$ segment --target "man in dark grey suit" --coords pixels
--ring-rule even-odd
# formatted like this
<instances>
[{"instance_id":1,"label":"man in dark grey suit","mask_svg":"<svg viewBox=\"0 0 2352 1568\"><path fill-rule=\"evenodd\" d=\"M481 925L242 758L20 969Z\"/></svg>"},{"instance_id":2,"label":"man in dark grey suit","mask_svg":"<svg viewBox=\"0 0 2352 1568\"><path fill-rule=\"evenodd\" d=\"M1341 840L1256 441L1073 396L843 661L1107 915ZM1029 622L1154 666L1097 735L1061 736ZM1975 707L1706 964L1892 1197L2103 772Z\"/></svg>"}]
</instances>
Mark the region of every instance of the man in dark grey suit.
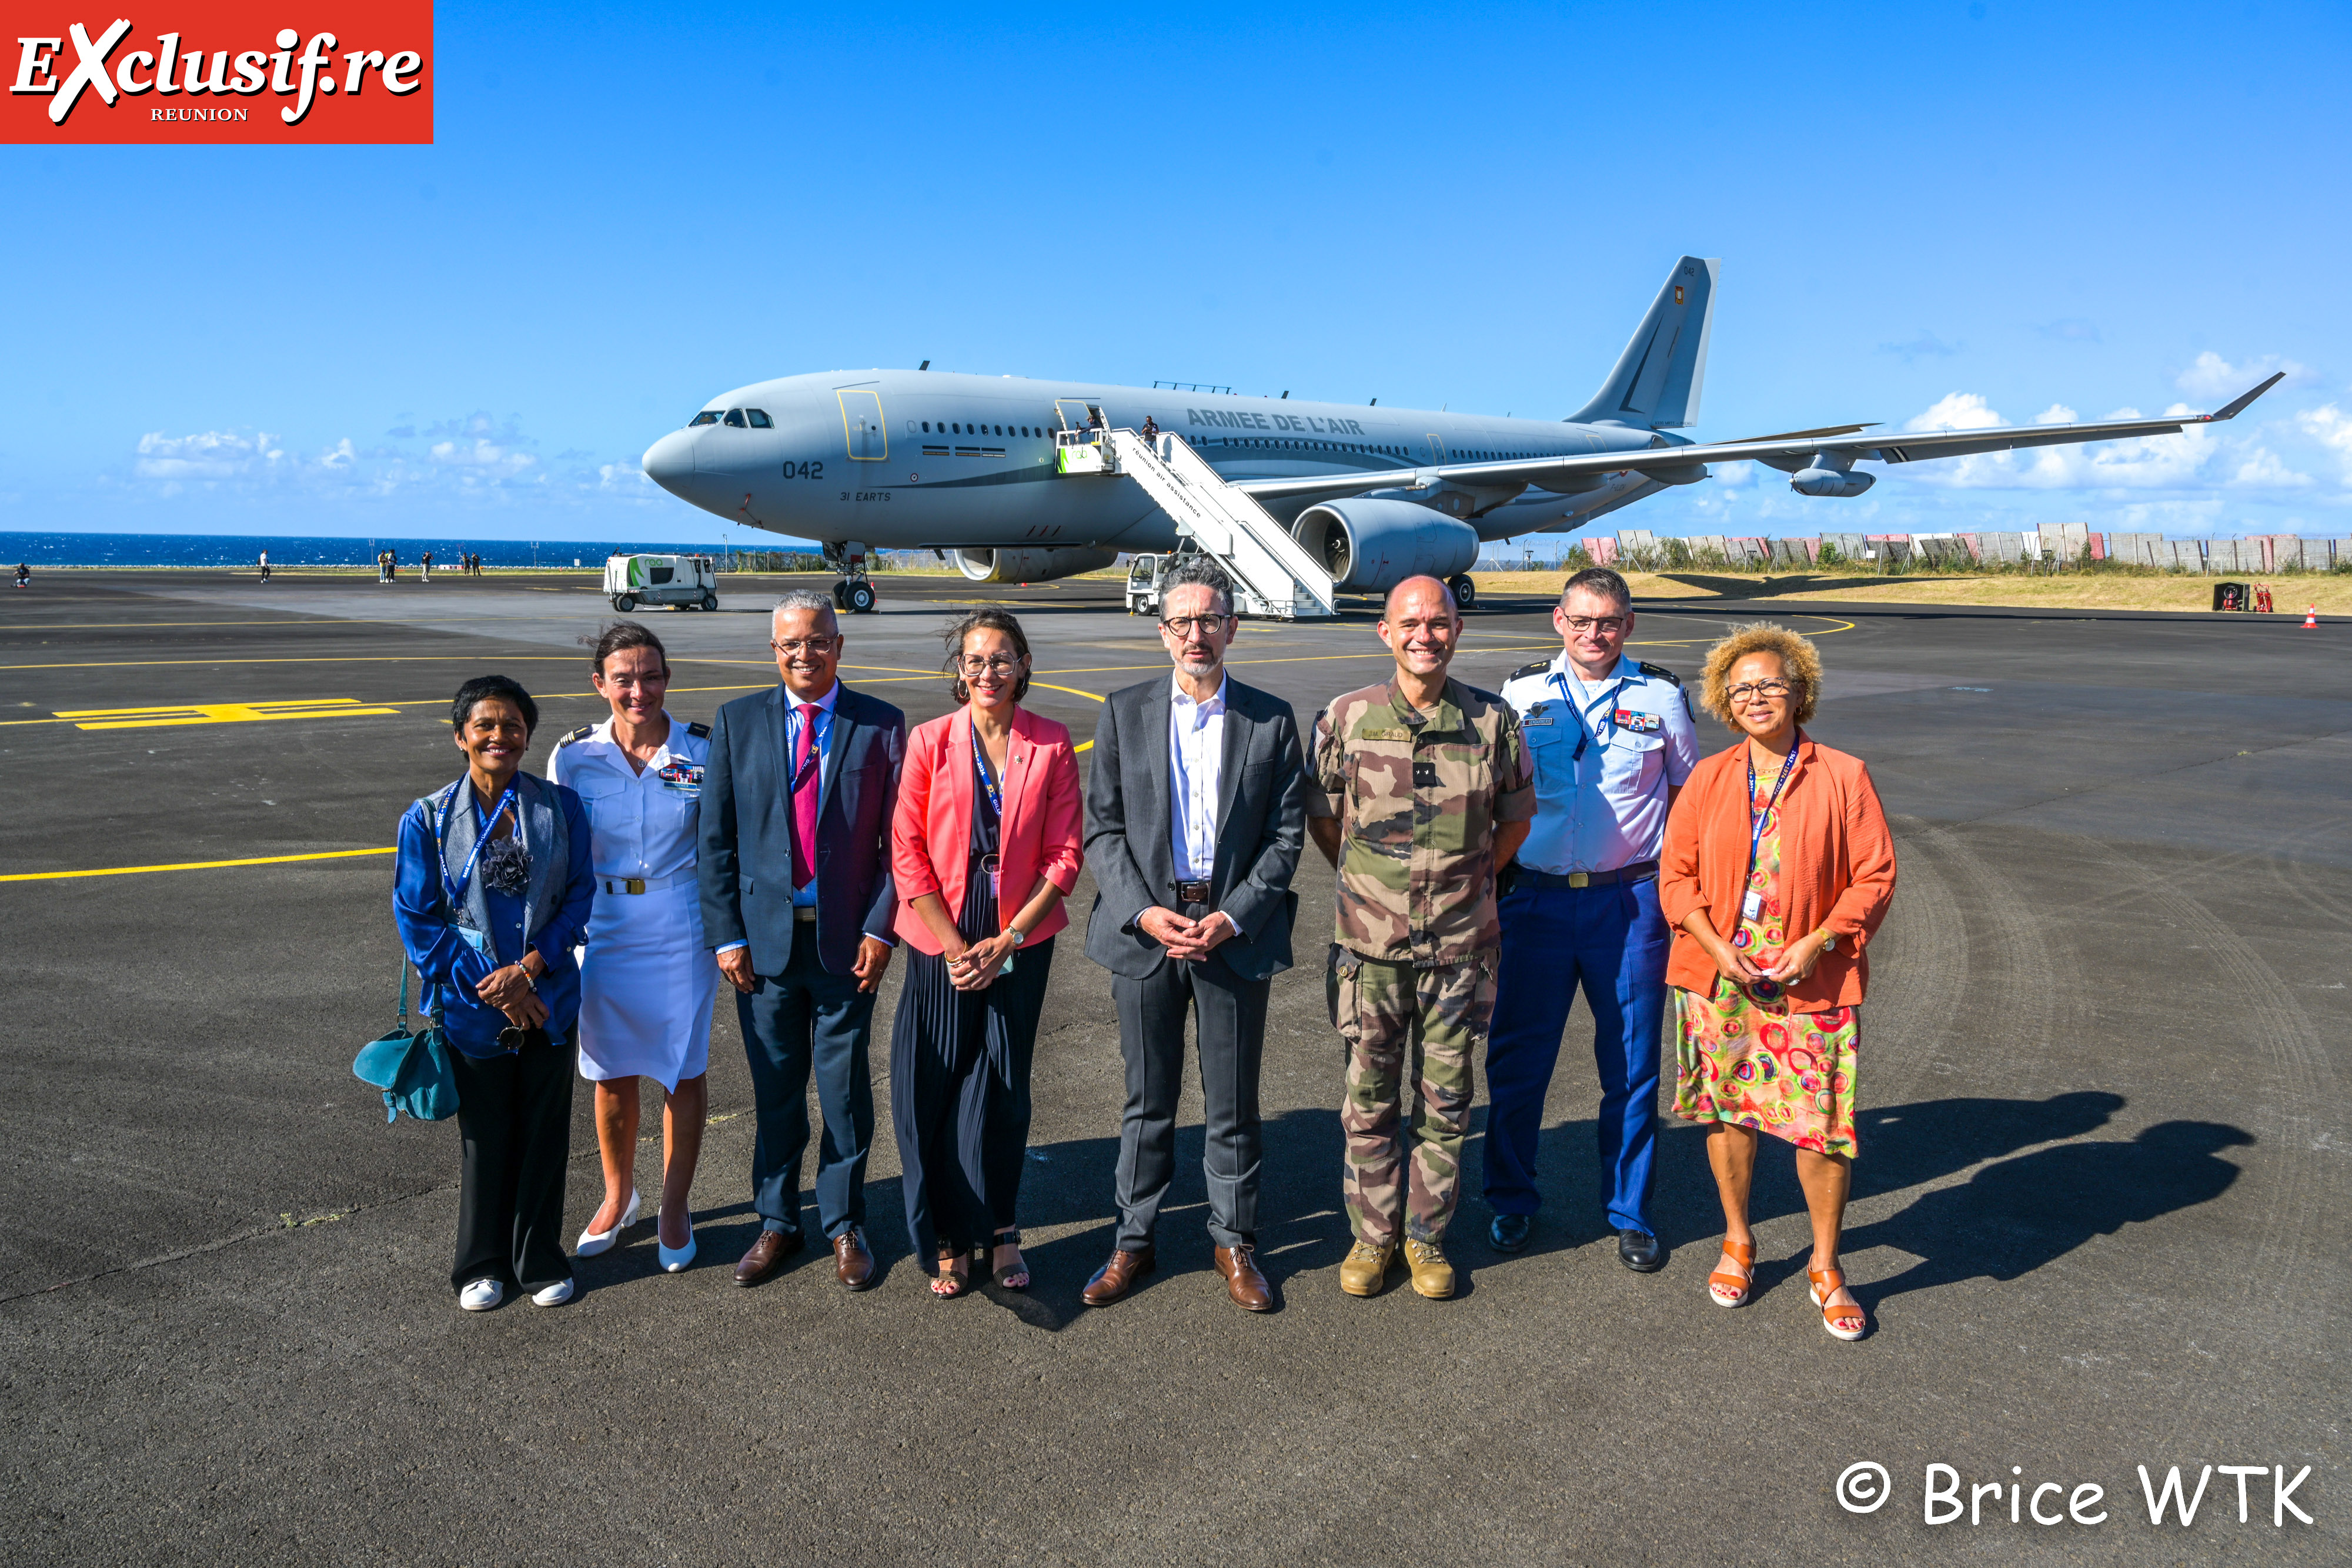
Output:
<instances>
[{"instance_id":1,"label":"man in dark grey suit","mask_svg":"<svg viewBox=\"0 0 2352 1568\"><path fill-rule=\"evenodd\" d=\"M819 1215L841 1284L862 1291L877 1277L864 1233L864 1176L875 1124L868 1052L875 992L891 958L896 901L887 841L906 745L905 716L897 707L844 686L836 678L843 643L831 601L814 591L788 592L772 612L771 639L782 681L774 689L722 705L713 725L698 828L703 936L738 996L739 1014L755 1093L754 1206L763 1228L734 1272L738 1285L754 1285L803 1244L798 1181L810 1131L805 1095L814 1072L824 1124L814 1182Z\"/></svg>"},{"instance_id":2,"label":"man in dark grey suit","mask_svg":"<svg viewBox=\"0 0 2352 1568\"><path fill-rule=\"evenodd\" d=\"M1087 956L1112 971L1126 1070L1126 1099L1116 1183L1121 1218L1113 1256L1082 1292L1087 1304L1102 1307L1123 1297L1154 1264L1154 1226L1172 1176L1187 1007L1195 1014L1206 1125L1204 1163L1216 1267L1235 1303L1255 1312L1272 1308L1273 1293L1254 1259L1260 1153L1259 1071L1270 977L1289 966L1297 897L1288 890L1305 837L1305 776L1295 716L1287 704L1227 676L1223 652L1237 629L1227 576L1205 557L1186 555L1163 578L1160 630L1175 674L1112 694L1098 723L1085 805L1087 860L1100 890L1087 925Z\"/></svg>"}]
</instances>

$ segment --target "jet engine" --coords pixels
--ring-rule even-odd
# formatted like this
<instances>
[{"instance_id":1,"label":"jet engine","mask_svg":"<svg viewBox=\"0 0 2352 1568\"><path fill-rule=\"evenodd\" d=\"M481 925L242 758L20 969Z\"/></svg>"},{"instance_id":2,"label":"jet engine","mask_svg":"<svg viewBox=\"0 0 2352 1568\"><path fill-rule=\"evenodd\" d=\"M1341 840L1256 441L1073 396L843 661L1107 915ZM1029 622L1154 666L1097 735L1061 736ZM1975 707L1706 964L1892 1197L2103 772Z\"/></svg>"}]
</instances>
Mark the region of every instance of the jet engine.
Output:
<instances>
[{"instance_id":1,"label":"jet engine","mask_svg":"<svg viewBox=\"0 0 2352 1568\"><path fill-rule=\"evenodd\" d=\"M1412 575L1428 575L1444 579L1468 570L1477 559L1480 540L1474 527L1412 501L1357 498L1318 504L1302 512L1291 529L1294 538L1328 571L1336 587L1359 591L1383 591Z\"/></svg>"},{"instance_id":2,"label":"jet engine","mask_svg":"<svg viewBox=\"0 0 2352 1568\"><path fill-rule=\"evenodd\" d=\"M1811 465L1791 476L1790 487L1795 493L1818 497L1851 497L1864 494L1874 482L1874 476L1868 473L1850 470L1843 471Z\"/></svg>"},{"instance_id":3,"label":"jet engine","mask_svg":"<svg viewBox=\"0 0 2352 1568\"><path fill-rule=\"evenodd\" d=\"M1118 561L1118 550L1091 547L1043 547L1016 549L962 549L953 551L954 560L966 579L983 583L1022 583L1049 580L1109 567Z\"/></svg>"}]
</instances>

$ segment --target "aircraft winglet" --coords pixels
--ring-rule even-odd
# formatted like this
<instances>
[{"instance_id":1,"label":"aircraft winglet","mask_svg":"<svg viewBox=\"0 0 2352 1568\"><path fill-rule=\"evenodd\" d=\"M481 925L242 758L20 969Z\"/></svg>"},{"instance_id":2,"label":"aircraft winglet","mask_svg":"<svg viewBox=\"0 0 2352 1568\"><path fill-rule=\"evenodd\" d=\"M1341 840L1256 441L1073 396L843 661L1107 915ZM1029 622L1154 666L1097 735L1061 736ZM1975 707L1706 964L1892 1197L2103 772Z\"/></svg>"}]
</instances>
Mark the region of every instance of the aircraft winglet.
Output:
<instances>
[{"instance_id":1,"label":"aircraft winglet","mask_svg":"<svg viewBox=\"0 0 2352 1568\"><path fill-rule=\"evenodd\" d=\"M2261 383L2214 413L2203 417L2208 423L2232 419L2284 377L2285 371L2276 372Z\"/></svg>"}]
</instances>

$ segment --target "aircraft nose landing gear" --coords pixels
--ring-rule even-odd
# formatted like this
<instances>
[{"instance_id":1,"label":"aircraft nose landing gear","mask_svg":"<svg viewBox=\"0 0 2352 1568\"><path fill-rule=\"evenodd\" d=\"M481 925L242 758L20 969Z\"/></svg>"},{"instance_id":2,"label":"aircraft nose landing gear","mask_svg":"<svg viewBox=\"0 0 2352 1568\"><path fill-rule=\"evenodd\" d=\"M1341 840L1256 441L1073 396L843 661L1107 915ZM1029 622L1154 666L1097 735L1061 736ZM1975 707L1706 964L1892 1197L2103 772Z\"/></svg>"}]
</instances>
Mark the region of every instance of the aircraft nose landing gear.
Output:
<instances>
[{"instance_id":1,"label":"aircraft nose landing gear","mask_svg":"<svg viewBox=\"0 0 2352 1568\"><path fill-rule=\"evenodd\" d=\"M843 578L832 587L832 597L837 609L851 613L864 614L875 610L878 597L866 575L870 552L866 545L859 541L833 541L823 544L823 554L827 565Z\"/></svg>"}]
</instances>

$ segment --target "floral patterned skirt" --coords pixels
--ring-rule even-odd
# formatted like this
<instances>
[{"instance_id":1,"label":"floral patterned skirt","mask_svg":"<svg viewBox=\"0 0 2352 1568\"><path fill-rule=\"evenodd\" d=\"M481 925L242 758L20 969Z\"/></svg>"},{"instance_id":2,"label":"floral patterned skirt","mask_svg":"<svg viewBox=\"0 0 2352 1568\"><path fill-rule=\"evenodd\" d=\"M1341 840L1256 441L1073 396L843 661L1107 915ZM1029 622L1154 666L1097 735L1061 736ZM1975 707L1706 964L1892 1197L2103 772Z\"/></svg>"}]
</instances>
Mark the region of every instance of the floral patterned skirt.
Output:
<instances>
[{"instance_id":1,"label":"floral patterned skirt","mask_svg":"<svg viewBox=\"0 0 2352 1568\"><path fill-rule=\"evenodd\" d=\"M1677 988L1677 1080L1675 1112L1685 1121L1718 1122L1758 1129L1801 1147L1850 1158L1856 1153L1853 1118L1858 1009L1840 1008L1814 1013L1790 1012L1785 995L1769 1002L1759 998L1721 975L1706 996Z\"/></svg>"}]
</instances>

